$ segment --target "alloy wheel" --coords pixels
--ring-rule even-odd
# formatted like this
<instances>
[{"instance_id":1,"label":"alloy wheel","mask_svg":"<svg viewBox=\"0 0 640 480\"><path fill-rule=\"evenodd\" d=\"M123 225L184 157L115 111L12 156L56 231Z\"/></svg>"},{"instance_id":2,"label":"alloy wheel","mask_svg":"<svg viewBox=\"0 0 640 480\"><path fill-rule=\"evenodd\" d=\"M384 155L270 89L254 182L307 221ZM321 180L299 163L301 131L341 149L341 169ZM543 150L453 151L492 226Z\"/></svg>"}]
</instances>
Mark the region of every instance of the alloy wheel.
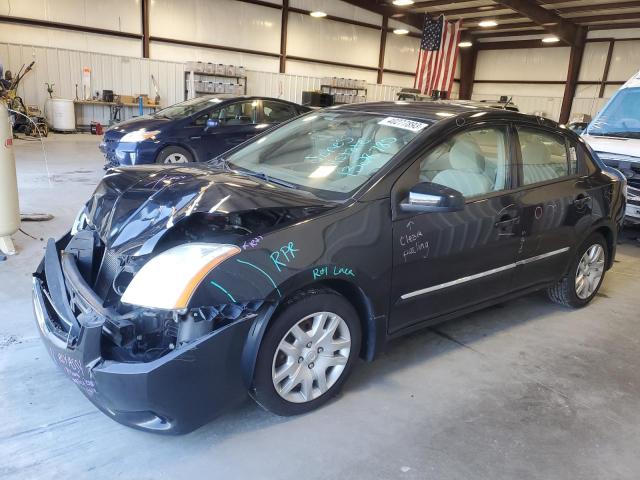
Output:
<instances>
[{"instance_id":1,"label":"alloy wheel","mask_svg":"<svg viewBox=\"0 0 640 480\"><path fill-rule=\"evenodd\" d=\"M171 154L170 154L166 157L165 158L163 163L168 164L184 163L188 163L188 160L186 156L180 153L173 153Z\"/></svg>"},{"instance_id":2,"label":"alloy wheel","mask_svg":"<svg viewBox=\"0 0 640 480\"><path fill-rule=\"evenodd\" d=\"M578 265L576 273L575 284L576 294L580 299L584 300L588 298L595 292L599 285L604 271L605 254L604 249L600 244L594 244L587 249L583 255Z\"/></svg>"},{"instance_id":3,"label":"alloy wheel","mask_svg":"<svg viewBox=\"0 0 640 480\"><path fill-rule=\"evenodd\" d=\"M330 312L317 312L302 318L284 335L275 352L272 365L272 379L276 392L285 400L295 403L303 403L316 399L329 390L341 376L348 362L351 349L351 336L347 323L337 314Z\"/></svg>"}]
</instances>

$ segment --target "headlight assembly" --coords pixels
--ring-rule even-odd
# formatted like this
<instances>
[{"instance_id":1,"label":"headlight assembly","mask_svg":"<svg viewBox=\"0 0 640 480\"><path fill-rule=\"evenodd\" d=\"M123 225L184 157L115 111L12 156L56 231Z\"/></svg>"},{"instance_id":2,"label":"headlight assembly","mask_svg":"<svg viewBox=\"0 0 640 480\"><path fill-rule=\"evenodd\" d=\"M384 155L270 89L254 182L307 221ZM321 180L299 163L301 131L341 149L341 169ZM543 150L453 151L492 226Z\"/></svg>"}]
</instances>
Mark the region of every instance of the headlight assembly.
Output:
<instances>
[{"instance_id":1,"label":"headlight assembly","mask_svg":"<svg viewBox=\"0 0 640 480\"><path fill-rule=\"evenodd\" d=\"M209 272L225 260L239 253L241 249L234 245L210 243L189 243L172 248L158 255L147 262L134 277L122 296L120 300L124 303L145 307L172 310L186 308L195 290Z\"/></svg>"},{"instance_id":2,"label":"headlight assembly","mask_svg":"<svg viewBox=\"0 0 640 480\"><path fill-rule=\"evenodd\" d=\"M120 140L120 142L135 143L141 142L148 139L154 139L161 132L158 130L150 131L140 130L136 130L138 131L131 132L124 135Z\"/></svg>"}]
</instances>

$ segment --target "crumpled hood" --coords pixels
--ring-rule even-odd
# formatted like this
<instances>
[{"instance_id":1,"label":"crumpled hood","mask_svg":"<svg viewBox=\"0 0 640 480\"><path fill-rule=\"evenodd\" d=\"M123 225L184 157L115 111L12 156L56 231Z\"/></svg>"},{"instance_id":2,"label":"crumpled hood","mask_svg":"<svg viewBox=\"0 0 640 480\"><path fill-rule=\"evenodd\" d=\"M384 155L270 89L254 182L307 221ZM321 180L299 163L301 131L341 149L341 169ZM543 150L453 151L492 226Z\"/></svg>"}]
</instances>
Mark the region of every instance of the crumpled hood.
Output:
<instances>
[{"instance_id":1,"label":"crumpled hood","mask_svg":"<svg viewBox=\"0 0 640 480\"><path fill-rule=\"evenodd\" d=\"M631 157L626 161L640 161L640 139L611 137L591 135L582 135L583 138L604 161L607 157L606 153L613 154L612 157L623 156Z\"/></svg>"},{"instance_id":2,"label":"crumpled hood","mask_svg":"<svg viewBox=\"0 0 640 480\"><path fill-rule=\"evenodd\" d=\"M314 207L332 205L304 191L297 191L233 172L218 170L205 165L198 165L169 168L157 165L143 165L109 170L87 204L87 221L95 227L106 248L130 255L144 255L151 252L159 239L182 220L195 213L227 214L242 211L283 207Z\"/></svg>"}]
</instances>

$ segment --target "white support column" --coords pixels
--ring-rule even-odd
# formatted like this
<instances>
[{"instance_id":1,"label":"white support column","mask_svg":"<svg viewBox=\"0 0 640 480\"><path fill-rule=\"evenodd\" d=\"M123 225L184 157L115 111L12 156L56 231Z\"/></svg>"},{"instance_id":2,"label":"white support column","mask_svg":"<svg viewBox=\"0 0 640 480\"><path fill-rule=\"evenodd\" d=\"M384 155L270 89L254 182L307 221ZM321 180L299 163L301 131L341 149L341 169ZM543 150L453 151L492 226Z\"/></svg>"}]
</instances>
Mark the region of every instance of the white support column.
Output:
<instances>
[{"instance_id":1,"label":"white support column","mask_svg":"<svg viewBox=\"0 0 640 480\"><path fill-rule=\"evenodd\" d=\"M13 149L13 135L8 116L8 109L4 101L0 100L0 251L7 255L12 255L16 253L14 245L10 235L18 231L20 227L20 219L15 159Z\"/></svg>"}]
</instances>

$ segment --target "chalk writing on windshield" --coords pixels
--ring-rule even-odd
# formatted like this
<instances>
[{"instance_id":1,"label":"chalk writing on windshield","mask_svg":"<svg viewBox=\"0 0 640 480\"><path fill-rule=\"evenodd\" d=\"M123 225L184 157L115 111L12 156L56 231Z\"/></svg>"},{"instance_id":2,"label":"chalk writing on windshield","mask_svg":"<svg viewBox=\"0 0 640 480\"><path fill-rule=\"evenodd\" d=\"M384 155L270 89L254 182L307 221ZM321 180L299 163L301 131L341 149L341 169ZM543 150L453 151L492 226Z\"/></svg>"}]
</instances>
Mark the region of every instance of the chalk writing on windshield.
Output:
<instances>
[{"instance_id":1,"label":"chalk writing on windshield","mask_svg":"<svg viewBox=\"0 0 640 480\"><path fill-rule=\"evenodd\" d=\"M356 176L361 174L364 168L368 165L381 154L388 154L390 147L399 140L395 137L385 137L374 142L372 138L368 137L358 138L347 136L343 136L334 141L315 155L309 155L305 156L305 160L314 163L322 163L325 165L334 165L338 167L337 174L344 176Z\"/></svg>"}]
</instances>

